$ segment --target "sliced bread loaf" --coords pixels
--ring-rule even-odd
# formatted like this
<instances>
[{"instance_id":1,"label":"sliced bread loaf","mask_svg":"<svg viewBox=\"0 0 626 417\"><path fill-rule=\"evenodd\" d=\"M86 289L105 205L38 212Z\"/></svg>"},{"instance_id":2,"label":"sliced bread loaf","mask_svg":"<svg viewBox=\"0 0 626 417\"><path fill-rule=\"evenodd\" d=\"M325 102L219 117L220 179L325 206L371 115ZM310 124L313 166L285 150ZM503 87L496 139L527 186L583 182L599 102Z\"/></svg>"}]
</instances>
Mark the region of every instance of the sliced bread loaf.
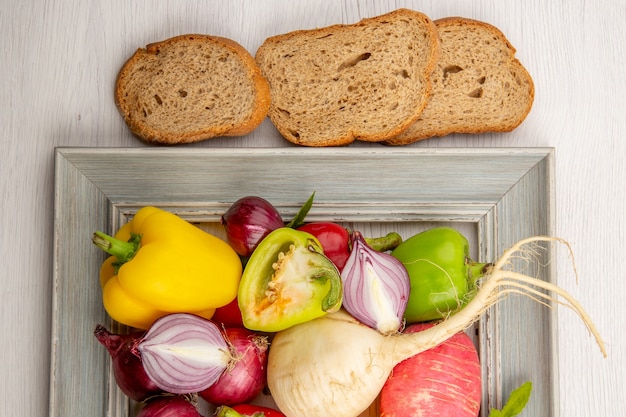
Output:
<instances>
[{"instance_id":1,"label":"sliced bread loaf","mask_svg":"<svg viewBox=\"0 0 626 417\"><path fill-rule=\"evenodd\" d=\"M270 84L271 104L268 115L279 132L289 141L304 146L333 146L346 145L357 139L363 141L382 141L397 136L418 118L430 95L431 88L430 77L438 58L439 44L435 24L424 14L406 9L399 10L348 25L336 25L317 29L296 31L268 38L257 51L255 59Z\"/></svg>"},{"instance_id":2,"label":"sliced bread loaf","mask_svg":"<svg viewBox=\"0 0 626 417\"><path fill-rule=\"evenodd\" d=\"M451 17L435 21L440 36L441 46L441 55L435 71L432 75L433 85L432 94L427 105L416 122L398 136L385 142L392 145L404 145L435 136L442 136L452 133L471 133L512 131L525 119L531 108L534 98L534 86L532 78L515 56L516 51L500 30L490 24L465 18Z\"/></svg>"},{"instance_id":3,"label":"sliced bread loaf","mask_svg":"<svg viewBox=\"0 0 626 417\"><path fill-rule=\"evenodd\" d=\"M266 118L269 107L269 87L250 53L239 44L229 39L214 36L190 34L179 36L148 45L145 49L138 49L124 65L118 75L115 88L115 102L131 131L147 142L169 144L196 142L214 137L244 135L257 127Z\"/></svg>"}]
</instances>

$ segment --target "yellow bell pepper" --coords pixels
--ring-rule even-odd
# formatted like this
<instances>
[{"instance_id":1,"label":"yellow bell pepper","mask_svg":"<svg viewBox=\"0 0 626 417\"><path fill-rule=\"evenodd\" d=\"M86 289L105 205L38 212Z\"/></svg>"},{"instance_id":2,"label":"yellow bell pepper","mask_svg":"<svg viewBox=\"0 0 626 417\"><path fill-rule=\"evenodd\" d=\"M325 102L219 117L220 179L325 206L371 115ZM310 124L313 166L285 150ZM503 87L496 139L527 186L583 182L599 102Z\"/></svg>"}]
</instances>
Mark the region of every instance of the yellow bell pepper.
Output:
<instances>
[{"instance_id":1,"label":"yellow bell pepper","mask_svg":"<svg viewBox=\"0 0 626 417\"><path fill-rule=\"evenodd\" d=\"M139 210L131 221L126 224L112 237L100 232L94 232L93 242L111 255L103 264L100 273L104 309L115 320L123 324L140 329L148 329L155 320L167 314L181 312L192 313L210 319L216 308L224 306L235 299L242 273L242 266L239 256L225 241L204 231L172 213L148 205Z\"/></svg>"}]
</instances>

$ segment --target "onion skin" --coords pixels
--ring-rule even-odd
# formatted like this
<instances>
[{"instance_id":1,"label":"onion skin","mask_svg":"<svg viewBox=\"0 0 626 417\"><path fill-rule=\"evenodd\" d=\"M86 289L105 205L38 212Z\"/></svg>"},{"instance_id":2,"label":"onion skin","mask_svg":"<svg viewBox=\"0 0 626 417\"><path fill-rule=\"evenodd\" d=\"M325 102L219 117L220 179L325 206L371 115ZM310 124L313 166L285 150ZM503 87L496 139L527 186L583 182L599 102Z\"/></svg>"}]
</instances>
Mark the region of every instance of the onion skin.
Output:
<instances>
[{"instance_id":1,"label":"onion skin","mask_svg":"<svg viewBox=\"0 0 626 417\"><path fill-rule=\"evenodd\" d=\"M118 386L123 393L133 400L140 402L145 400L150 397L163 393L163 390L158 387L147 375L140 358L134 351L136 345L146 332L136 332L125 335L121 335L110 333L103 325L97 325L94 334L98 341L105 347L111 356L114 376Z\"/></svg>"},{"instance_id":2,"label":"onion skin","mask_svg":"<svg viewBox=\"0 0 626 417\"><path fill-rule=\"evenodd\" d=\"M258 335L254 332L241 327L225 328L225 336L233 351L234 365L226 370L213 385L198 393L200 397L215 405L232 405L249 402L261 393L266 383L266 373L268 344L267 337Z\"/></svg>"},{"instance_id":3,"label":"onion skin","mask_svg":"<svg viewBox=\"0 0 626 417\"><path fill-rule=\"evenodd\" d=\"M392 373L382 389L380 396L380 405L381 415L388 417L478 417L481 400L481 370L477 351L468 335L463 332L459 332L440 345L409 358L395 366ZM432 326L432 324L415 324L405 328L405 333L418 332Z\"/></svg>"},{"instance_id":4,"label":"onion skin","mask_svg":"<svg viewBox=\"0 0 626 417\"><path fill-rule=\"evenodd\" d=\"M137 417L203 417L198 411L195 406L182 396L163 396L150 399L137 415Z\"/></svg>"},{"instance_id":5,"label":"onion skin","mask_svg":"<svg viewBox=\"0 0 626 417\"><path fill-rule=\"evenodd\" d=\"M403 317L411 289L409 276L404 264L389 254L376 251L369 246L360 232L355 231L351 233L352 251L341 274L344 291L343 307L352 315L364 324L377 330L383 334L392 334L400 330L403 325Z\"/></svg>"},{"instance_id":6,"label":"onion skin","mask_svg":"<svg viewBox=\"0 0 626 417\"><path fill-rule=\"evenodd\" d=\"M250 256L260 241L272 231L285 225L277 209L269 202L261 197L253 196L247 196L240 199L233 203L230 207L221 217L221 222L225 229L227 234L227 239L232 248L241 256L245 257Z\"/></svg>"}]
</instances>

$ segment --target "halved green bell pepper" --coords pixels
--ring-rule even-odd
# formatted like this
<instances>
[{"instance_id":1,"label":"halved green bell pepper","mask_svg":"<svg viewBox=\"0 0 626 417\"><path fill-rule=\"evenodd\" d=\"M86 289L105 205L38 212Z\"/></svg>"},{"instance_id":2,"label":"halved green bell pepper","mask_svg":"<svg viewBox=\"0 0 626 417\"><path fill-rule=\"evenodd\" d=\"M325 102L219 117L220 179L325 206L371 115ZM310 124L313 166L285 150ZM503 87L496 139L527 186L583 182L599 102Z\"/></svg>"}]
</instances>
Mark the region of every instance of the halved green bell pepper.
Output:
<instances>
[{"instance_id":1,"label":"halved green bell pepper","mask_svg":"<svg viewBox=\"0 0 626 417\"><path fill-rule=\"evenodd\" d=\"M407 307L404 314L407 324L430 321L443 318L456 311L466 304L473 296L476 289L476 282L484 273L485 267L490 264L473 262L469 256L469 244L466 238L455 229L447 227L436 227L417 234L407 239L395 248L391 254L402 262L406 268L411 282L411 288Z\"/></svg>"},{"instance_id":2,"label":"halved green bell pepper","mask_svg":"<svg viewBox=\"0 0 626 417\"><path fill-rule=\"evenodd\" d=\"M320 243L313 235L287 227L283 227L273 231L261 241L250 257L245 267L239 287L238 302L245 327L252 330L268 332L276 332L338 310L341 306L343 295L340 274L336 267L324 254Z\"/></svg>"}]
</instances>

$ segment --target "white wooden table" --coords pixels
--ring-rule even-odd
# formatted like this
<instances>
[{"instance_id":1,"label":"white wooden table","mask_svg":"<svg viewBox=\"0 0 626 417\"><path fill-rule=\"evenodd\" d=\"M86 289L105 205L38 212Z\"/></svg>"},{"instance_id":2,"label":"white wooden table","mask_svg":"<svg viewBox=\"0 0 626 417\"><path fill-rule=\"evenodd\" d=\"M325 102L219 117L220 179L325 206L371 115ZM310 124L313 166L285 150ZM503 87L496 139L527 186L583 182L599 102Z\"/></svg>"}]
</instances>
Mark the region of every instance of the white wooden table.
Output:
<instances>
[{"instance_id":1,"label":"white wooden table","mask_svg":"<svg viewBox=\"0 0 626 417\"><path fill-rule=\"evenodd\" d=\"M580 279L577 283L565 252L557 257L558 283L579 299L595 322L608 345L608 359L604 359L576 316L566 309L558 312L560 391L559 407L562 417L621 416L626 408L625 387L626 352L623 316L626 312L623 259L626 248L626 169L623 161L626 156L626 83L623 74L626 63L624 47L626 6L622 0L561 2L538 0L341 1L307 0L241 1L193 0L135 1L25 1L5 3L0 12L0 125L1 157L0 206L0 257L0 318L4 346L0 368L0 416L42 416L48 413L52 279L54 147L147 147L129 132L113 104L112 87L119 67L137 47L181 33L207 33L233 38L253 53L266 37L291 30L352 22L401 7L413 8L435 18L457 15L485 21L501 28L518 51L517 56L534 77L536 92L534 107L525 122L511 134L456 135L416 143L413 147L555 147L556 160L556 234L571 242ZM267 120L256 131L244 137L216 139L186 147L289 147Z\"/></svg>"}]
</instances>

